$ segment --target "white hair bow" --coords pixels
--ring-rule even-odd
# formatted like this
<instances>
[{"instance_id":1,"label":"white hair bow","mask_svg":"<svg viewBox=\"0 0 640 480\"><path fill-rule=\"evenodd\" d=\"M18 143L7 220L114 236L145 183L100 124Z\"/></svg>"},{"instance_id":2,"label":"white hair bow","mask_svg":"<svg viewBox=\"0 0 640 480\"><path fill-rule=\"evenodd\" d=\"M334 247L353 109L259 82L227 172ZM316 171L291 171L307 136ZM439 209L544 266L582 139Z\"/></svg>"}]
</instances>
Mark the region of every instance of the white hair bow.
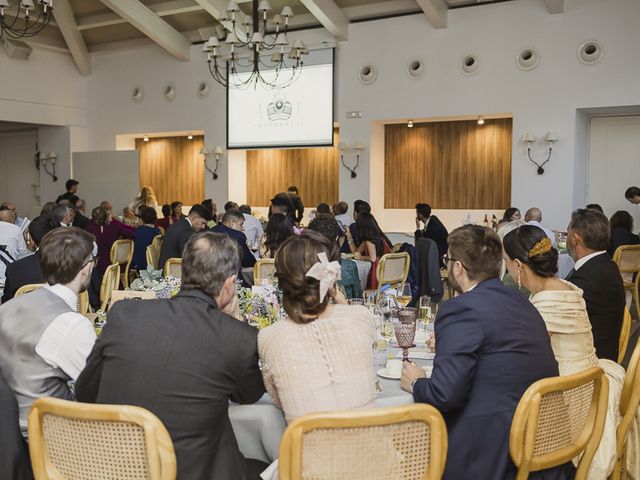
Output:
<instances>
[{"instance_id":1,"label":"white hair bow","mask_svg":"<svg viewBox=\"0 0 640 480\"><path fill-rule=\"evenodd\" d=\"M341 279L341 268L338 261L329 262L325 251L317 254L320 261L316 263L306 272L306 276L317 279L320 283L319 288L320 298L320 302L323 302L328 290L334 286L337 281Z\"/></svg>"}]
</instances>

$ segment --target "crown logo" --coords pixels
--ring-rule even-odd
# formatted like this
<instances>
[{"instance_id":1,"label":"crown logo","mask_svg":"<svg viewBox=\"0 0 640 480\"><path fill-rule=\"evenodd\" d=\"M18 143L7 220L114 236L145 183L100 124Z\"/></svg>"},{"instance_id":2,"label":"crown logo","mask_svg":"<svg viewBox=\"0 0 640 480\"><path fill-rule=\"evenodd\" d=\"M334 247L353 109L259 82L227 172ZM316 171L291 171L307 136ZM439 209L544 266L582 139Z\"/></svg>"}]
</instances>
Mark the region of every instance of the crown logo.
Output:
<instances>
[{"instance_id":1,"label":"crown logo","mask_svg":"<svg viewBox=\"0 0 640 480\"><path fill-rule=\"evenodd\" d=\"M269 103L267 109L267 114L268 118L272 121L279 120L290 120L292 113L292 106L291 102L278 98L276 98L274 102Z\"/></svg>"}]
</instances>

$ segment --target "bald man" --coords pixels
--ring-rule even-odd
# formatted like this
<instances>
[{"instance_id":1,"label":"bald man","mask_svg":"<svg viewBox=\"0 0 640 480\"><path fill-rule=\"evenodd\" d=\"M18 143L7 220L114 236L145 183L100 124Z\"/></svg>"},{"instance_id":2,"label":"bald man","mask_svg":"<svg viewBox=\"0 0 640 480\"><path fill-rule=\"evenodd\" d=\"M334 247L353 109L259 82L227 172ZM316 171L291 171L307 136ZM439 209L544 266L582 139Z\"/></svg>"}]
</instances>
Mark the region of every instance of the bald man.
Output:
<instances>
[{"instance_id":1,"label":"bald man","mask_svg":"<svg viewBox=\"0 0 640 480\"><path fill-rule=\"evenodd\" d=\"M549 229L541 225L542 219L542 211L536 207L532 207L526 211L524 219L528 224L536 226L542 229L552 242L553 246L556 247L556 238L554 233Z\"/></svg>"}]
</instances>

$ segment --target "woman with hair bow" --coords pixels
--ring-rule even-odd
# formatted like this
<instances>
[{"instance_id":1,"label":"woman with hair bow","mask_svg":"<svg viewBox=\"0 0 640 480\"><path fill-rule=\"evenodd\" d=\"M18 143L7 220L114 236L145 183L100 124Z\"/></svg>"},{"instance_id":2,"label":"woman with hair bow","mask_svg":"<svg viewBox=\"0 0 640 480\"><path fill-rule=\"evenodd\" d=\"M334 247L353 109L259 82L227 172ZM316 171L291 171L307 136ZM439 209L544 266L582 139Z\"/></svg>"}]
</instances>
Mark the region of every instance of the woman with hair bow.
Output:
<instances>
[{"instance_id":1,"label":"woman with hair bow","mask_svg":"<svg viewBox=\"0 0 640 480\"><path fill-rule=\"evenodd\" d=\"M550 338L552 348L557 361L560 375L570 375L595 366L601 367L605 372L608 380L609 392L607 415L601 443L595 455L588 474L589 480L605 480L612 472L615 465L616 453L616 429L619 419L618 407L625 371L623 367L610 360L597 358L591 329L582 290L572 283L556 278L558 253L543 230L534 225L524 225L505 235L503 241L504 252L503 256L510 275L517 283L519 288L525 287L531 294L530 300L544 319ZM634 448L628 451L638 451Z\"/></svg>"},{"instance_id":2,"label":"woman with hair bow","mask_svg":"<svg viewBox=\"0 0 640 480\"><path fill-rule=\"evenodd\" d=\"M373 368L373 345L375 341L375 332L368 310L363 306L349 305L336 286L340 276L339 252L336 244L317 232L305 231L286 240L278 250L275 258L276 276L283 295L283 304L287 317L260 331L258 338L258 346L265 386L276 404L282 409L288 423L308 413L370 407L375 397L375 376Z\"/></svg>"}]
</instances>

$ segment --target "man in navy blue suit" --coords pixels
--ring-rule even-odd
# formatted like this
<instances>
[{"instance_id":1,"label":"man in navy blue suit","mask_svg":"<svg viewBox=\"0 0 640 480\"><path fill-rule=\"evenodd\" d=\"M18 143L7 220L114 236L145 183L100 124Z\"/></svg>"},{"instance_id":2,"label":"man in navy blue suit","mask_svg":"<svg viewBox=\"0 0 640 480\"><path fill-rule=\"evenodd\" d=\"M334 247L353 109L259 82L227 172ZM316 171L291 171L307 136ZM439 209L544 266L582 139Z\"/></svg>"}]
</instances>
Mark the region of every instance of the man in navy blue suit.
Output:
<instances>
[{"instance_id":1,"label":"man in navy blue suit","mask_svg":"<svg viewBox=\"0 0 640 480\"><path fill-rule=\"evenodd\" d=\"M543 319L528 299L516 290L504 286L499 279L502 248L498 236L490 229L474 225L466 225L453 231L448 238L449 248L446 258L449 282L459 295L443 304L435 321L436 353L431 379L426 379L424 370L407 361L404 366L401 383L403 389L412 393L415 401L433 405L442 413L448 426L449 444L444 478L451 480L498 480L515 478L515 467L509 455L509 432L515 409L524 391L537 380L559 374ZM530 478L558 480L572 478L573 466L568 464L559 468L531 474Z\"/></svg>"},{"instance_id":2,"label":"man in navy blue suit","mask_svg":"<svg viewBox=\"0 0 640 480\"><path fill-rule=\"evenodd\" d=\"M236 209L228 209L223 216L222 222L211 229L212 232L225 234L237 242L241 253L241 264L242 268L253 267L256 261L256 260L247 245L247 240L246 235L242 232L245 219L242 213Z\"/></svg>"}]
</instances>

